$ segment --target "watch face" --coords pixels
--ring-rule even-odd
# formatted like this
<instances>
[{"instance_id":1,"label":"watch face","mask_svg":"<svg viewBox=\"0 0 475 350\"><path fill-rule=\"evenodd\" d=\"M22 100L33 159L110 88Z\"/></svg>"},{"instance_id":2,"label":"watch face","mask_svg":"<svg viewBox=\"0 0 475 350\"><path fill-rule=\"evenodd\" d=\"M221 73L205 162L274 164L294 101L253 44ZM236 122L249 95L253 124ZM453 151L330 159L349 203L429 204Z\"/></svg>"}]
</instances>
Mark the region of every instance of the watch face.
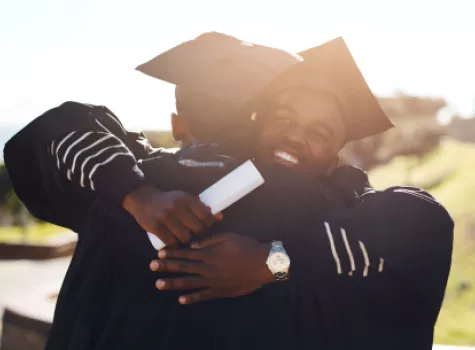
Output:
<instances>
[{"instance_id":1,"label":"watch face","mask_svg":"<svg viewBox=\"0 0 475 350\"><path fill-rule=\"evenodd\" d=\"M272 271L278 271L276 272L285 271L289 268L290 264L290 260L288 256L284 253L280 252L277 252L270 255L269 260L269 266Z\"/></svg>"}]
</instances>

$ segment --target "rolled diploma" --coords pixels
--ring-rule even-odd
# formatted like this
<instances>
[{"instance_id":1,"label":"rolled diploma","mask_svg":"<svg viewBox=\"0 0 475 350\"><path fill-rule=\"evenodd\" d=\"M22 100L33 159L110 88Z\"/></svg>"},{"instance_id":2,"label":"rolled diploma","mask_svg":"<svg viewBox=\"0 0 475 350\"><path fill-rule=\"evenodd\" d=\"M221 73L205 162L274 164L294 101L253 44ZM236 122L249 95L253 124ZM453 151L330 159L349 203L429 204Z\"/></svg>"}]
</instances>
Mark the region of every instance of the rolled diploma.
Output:
<instances>
[{"instance_id":1,"label":"rolled diploma","mask_svg":"<svg viewBox=\"0 0 475 350\"><path fill-rule=\"evenodd\" d=\"M264 179L252 162L253 161L248 160L201 193L198 198L206 205L210 207L213 215L217 214L230 206L245 196L253 191L264 183ZM158 237L153 234L148 232L148 236L153 247L157 250L163 249L166 245Z\"/></svg>"}]
</instances>

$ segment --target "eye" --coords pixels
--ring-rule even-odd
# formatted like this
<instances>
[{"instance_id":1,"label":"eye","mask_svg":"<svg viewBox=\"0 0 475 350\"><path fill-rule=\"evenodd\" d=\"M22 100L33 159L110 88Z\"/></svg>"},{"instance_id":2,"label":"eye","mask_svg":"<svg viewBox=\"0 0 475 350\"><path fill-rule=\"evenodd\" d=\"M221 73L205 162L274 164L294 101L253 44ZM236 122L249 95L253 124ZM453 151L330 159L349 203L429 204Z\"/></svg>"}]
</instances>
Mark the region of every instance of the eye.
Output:
<instances>
[{"instance_id":1,"label":"eye","mask_svg":"<svg viewBox=\"0 0 475 350\"><path fill-rule=\"evenodd\" d=\"M312 128L308 129L307 130L307 136L308 140L313 140L310 142L317 143L324 149L328 151L331 147L331 142L328 135L325 134L325 133L318 129Z\"/></svg>"},{"instance_id":2,"label":"eye","mask_svg":"<svg viewBox=\"0 0 475 350\"><path fill-rule=\"evenodd\" d=\"M313 138L315 138L319 140L326 141L327 139L326 135L323 134L320 129L315 128L311 128L307 130L307 133Z\"/></svg>"},{"instance_id":3,"label":"eye","mask_svg":"<svg viewBox=\"0 0 475 350\"><path fill-rule=\"evenodd\" d=\"M284 117L277 117L274 119L274 123L280 125L292 125L292 120L290 118Z\"/></svg>"}]
</instances>

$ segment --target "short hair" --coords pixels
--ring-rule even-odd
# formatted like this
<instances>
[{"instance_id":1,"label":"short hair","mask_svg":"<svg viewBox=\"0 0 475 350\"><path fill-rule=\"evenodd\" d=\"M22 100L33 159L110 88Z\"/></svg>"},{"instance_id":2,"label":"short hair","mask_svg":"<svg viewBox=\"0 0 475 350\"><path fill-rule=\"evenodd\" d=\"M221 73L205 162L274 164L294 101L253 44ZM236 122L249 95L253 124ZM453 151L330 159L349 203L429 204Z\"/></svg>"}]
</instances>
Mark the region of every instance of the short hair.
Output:
<instances>
[{"instance_id":1,"label":"short hair","mask_svg":"<svg viewBox=\"0 0 475 350\"><path fill-rule=\"evenodd\" d=\"M236 108L229 104L207 95L203 93L179 87L176 87L175 91L176 107L177 114L185 118L189 124L190 130L194 137L200 140L208 142L216 142L223 146L246 148L254 141L256 130L255 124L251 118L253 111L252 103L240 108Z\"/></svg>"}]
</instances>

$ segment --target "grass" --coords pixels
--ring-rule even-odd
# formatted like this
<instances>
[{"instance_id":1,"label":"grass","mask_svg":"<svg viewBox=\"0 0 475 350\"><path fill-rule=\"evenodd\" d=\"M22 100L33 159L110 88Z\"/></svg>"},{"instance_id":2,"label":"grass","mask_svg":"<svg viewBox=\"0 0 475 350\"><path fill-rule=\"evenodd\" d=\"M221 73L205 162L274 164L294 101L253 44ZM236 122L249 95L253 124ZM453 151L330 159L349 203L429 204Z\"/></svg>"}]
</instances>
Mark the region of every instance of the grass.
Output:
<instances>
[{"instance_id":1,"label":"grass","mask_svg":"<svg viewBox=\"0 0 475 350\"><path fill-rule=\"evenodd\" d=\"M47 240L52 237L56 234L65 231L65 229L51 224L45 223L36 223L29 226L25 233L21 227L0 227L0 243L21 243L25 242L32 244L39 243L43 243Z\"/></svg>"},{"instance_id":2,"label":"grass","mask_svg":"<svg viewBox=\"0 0 475 350\"><path fill-rule=\"evenodd\" d=\"M475 345L475 145L459 143L455 141L446 140L438 149L421 160L410 157L398 157L388 164L371 171L370 176L374 186L381 189L396 184L407 184L428 189L447 209L455 220L455 236L453 262L445 300L436 327L435 342L439 344L468 345ZM463 283L470 287L463 291L459 290Z\"/></svg>"}]
</instances>

